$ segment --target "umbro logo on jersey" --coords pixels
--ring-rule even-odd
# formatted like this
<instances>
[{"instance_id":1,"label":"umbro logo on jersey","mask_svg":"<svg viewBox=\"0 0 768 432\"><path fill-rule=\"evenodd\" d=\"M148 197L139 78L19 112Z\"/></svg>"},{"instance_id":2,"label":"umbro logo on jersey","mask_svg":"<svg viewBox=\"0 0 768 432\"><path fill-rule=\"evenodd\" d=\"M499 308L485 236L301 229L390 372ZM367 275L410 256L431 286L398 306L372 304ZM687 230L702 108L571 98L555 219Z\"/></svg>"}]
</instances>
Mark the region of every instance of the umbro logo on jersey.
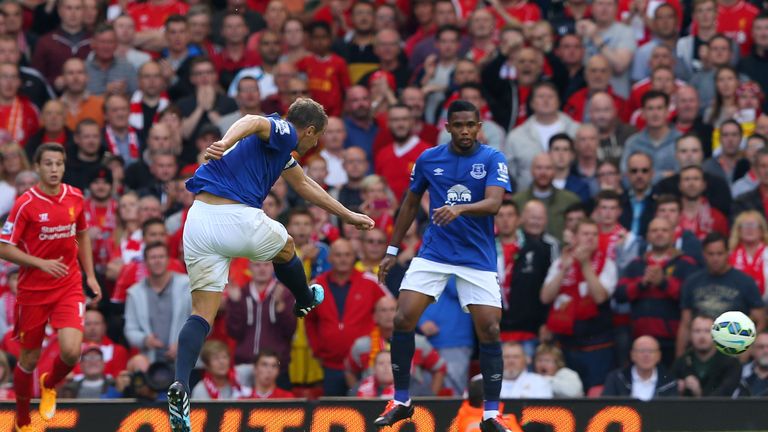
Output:
<instances>
[{"instance_id":1,"label":"umbro logo on jersey","mask_svg":"<svg viewBox=\"0 0 768 432\"><path fill-rule=\"evenodd\" d=\"M49 221L49 218L48 213L43 213L39 214L39 221L41 222L45 222Z\"/></svg>"},{"instance_id":2,"label":"umbro logo on jersey","mask_svg":"<svg viewBox=\"0 0 768 432\"><path fill-rule=\"evenodd\" d=\"M443 175L444 169L440 168L436 168L433 170L433 174L436 176L440 176Z\"/></svg>"}]
</instances>

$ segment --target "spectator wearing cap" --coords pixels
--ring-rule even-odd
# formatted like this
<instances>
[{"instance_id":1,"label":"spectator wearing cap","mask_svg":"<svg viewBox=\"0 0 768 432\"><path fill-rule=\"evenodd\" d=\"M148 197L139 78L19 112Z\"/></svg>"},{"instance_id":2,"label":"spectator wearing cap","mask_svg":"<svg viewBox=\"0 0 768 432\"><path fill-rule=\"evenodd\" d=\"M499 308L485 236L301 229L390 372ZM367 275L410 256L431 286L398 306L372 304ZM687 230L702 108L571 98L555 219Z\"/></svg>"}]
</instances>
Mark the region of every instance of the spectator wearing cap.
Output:
<instances>
[{"instance_id":1,"label":"spectator wearing cap","mask_svg":"<svg viewBox=\"0 0 768 432\"><path fill-rule=\"evenodd\" d=\"M167 108L170 102L166 93L167 83L163 75L163 70L160 64L154 61L150 61L143 64L138 70L138 90L131 94L129 122L130 126L136 130L142 142L146 142L151 126L158 120L159 114Z\"/></svg>"},{"instance_id":2,"label":"spectator wearing cap","mask_svg":"<svg viewBox=\"0 0 768 432\"><path fill-rule=\"evenodd\" d=\"M129 121L130 113L130 103L127 97L122 94L108 94L104 100L104 112L105 124L102 137L103 145L108 152L112 154L121 156L128 166L139 160L140 155L140 150L142 143L138 134L130 125Z\"/></svg>"},{"instance_id":3,"label":"spectator wearing cap","mask_svg":"<svg viewBox=\"0 0 768 432\"><path fill-rule=\"evenodd\" d=\"M105 373L105 366L104 357L101 348L98 344L89 344L82 350L80 366L82 371L82 377L74 379L63 386L61 390L61 397L67 398L84 399L99 399L106 394L109 387L114 385L113 379Z\"/></svg>"},{"instance_id":4,"label":"spectator wearing cap","mask_svg":"<svg viewBox=\"0 0 768 432\"><path fill-rule=\"evenodd\" d=\"M84 325L83 340L89 347L94 345L100 348L104 365L104 374L117 379L120 372L126 369L128 360L128 351L122 344L116 343L107 336L107 324L104 315L98 310L90 309L85 311L84 318ZM83 364L78 364L73 371L73 372L78 379L83 373L82 368Z\"/></svg>"},{"instance_id":5,"label":"spectator wearing cap","mask_svg":"<svg viewBox=\"0 0 768 432\"><path fill-rule=\"evenodd\" d=\"M214 65L211 60L204 57L192 59L190 66L190 80L193 87L192 94L183 98L178 101L178 106L183 117L182 122L182 135L184 139L189 139L194 136L204 124L209 123L216 124L222 116L230 113L238 109L236 102L225 94L217 91L217 75Z\"/></svg>"},{"instance_id":6,"label":"spectator wearing cap","mask_svg":"<svg viewBox=\"0 0 768 432\"><path fill-rule=\"evenodd\" d=\"M57 90L63 88L61 76L63 72L63 66L69 58L75 57L84 60L91 51L91 41L90 36L84 28L83 19L83 0L66 0L57 3L57 9L60 20L59 27L41 37L36 43L31 63L34 68L41 72L48 82L54 84Z\"/></svg>"},{"instance_id":7,"label":"spectator wearing cap","mask_svg":"<svg viewBox=\"0 0 768 432\"><path fill-rule=\"evenodd\" d=\"M129 288L125 308L125 335L131 347L138 350L152 361L158 360L173 361L177 355L176 335L191 312L191 303L189 291L189 280L186 276L168 271L168 249L164 243L154 243L145 246L143 254L147 267L148 273L147 277Z\"/></svg>"},{"instance_id":8,"label":"spectator wearing cap","mask_svg":"<svg viewBox=\"0 0 768 432\"><path fill-rule=\"evenodd\" d=\"M96 27L92 40L92 52L86 61L86 68L89 77L87 87L88 92L95 95L114 94L124 95L133 93L137 87L136 70L128 61L116 56L117 44L117 38L114 28L109 24L102 24Z\"/></svg>"},{"instance_id":9,"label":"spectator wearing cap","mask_svg":"<svg viewBox=\"0 0 768 432\"><path fill-rule=\"evenodd\" d=\"M27 141L37 130L39 126L38 112L36 107L31 103L27 97L20 94L21 83L19 68L16 64L4 63L0 65L0 71L2 82L0 89L0 128L6 130L11 135L11 139L19 144L24 145Z\"/></svg>"},{"instance_id":10,"label":"spectator wearing cap","mask_svg":"<svg viewBox=\"0 0 768 432\"><path fill-rule=\"evenodd\" d=\"M368 86L378 73L388 72L392 77L397 91L404 89L408 84L411 75L411 71L405 61L404 63L401 47L401 40L399 32L393 29L384 29L377 32L373 41L373 51L378 59L378 68L363 75L359 81L361 85Z\"/></svg>"},{"instance_id":11,"label":"spectator wearing cap","mask_svg":"<svg viewBox=\"0 0 768 432\"><path fill-rule=\"evenodd\" d=\"M334 47L334 51L340 55L348 65L350 81L357 84L363 76L376 69L379 61L374 51L375 29L375 10L376 6L373 1L354 1L350 9L351 15L351 27L344 39L338 41Z\"/></svg>"},{"instance_id":12,"label":"spectator wearing cap","mask_svg":"<svg viewBox=\"0 0 768 432\"><path fill-rule=\"evenodd\" d=\"M408 178L403 174L409 171L423 151L431 147L412 132L413 128L412 114L409 107L400 104L390 107L388 111L388 125L393 141L381 149L377 154L375 160L375 172L385 178L397 200L402 199L408 187Z\"/></svg>"},{"instance_id":13,"label":"spectator wearing cap","mask_svg":"<svg viewBox=\"0 0 768 432\"><path fill-rule=\"evenodd\" d=\"M73 146L73 134L65 125L66 114L64 105L59 100L49 100L43 107L40 117L40 129L33 135L29 139L24 147L25 152L29 160L33 159L35 151L42 143L53 142L60 144L66 148ZM1 45L3 40L0 40Z\"/></svg>"},{"instance_id":14,"label":"spectator wearing cap","mask_svg":"<svg viewBox=\"0 0 768 432\"><path fill-rule=\"evenodd\" d=\"M75 146L68 151L68 156L66 160L66 168L63 181L66 183L83 190L87 189L92 178L96 177L99 171L102 167L101 160L104 154L104 148L101 142L101 131L99 125L93 120L89 119L85 119L78 124L75 130Z\"/></svg>"},{"instance_id":15,"label":"spectator wearing cap","mask_svg":"<svg viewBox=\"0 0 768 432\"><path fill-rule=\"evenodd\" d=\"M91 239L95 271L100 275L104 275L109 261L109 256L112 245L110 240L116 227L117 211L118 204L113 192L113 176L111 170L102 166L89 182L88 190L89 194L84 203L84 209L89 228L89 235Z\"/></svg>"},{"instance_id":16,"label":"spectator wearing cap","mask_svg":"<svg viewBox=\"0 0 768 432\"><path fill-rule=\"evenodd\" d=\"M259 85L257 79L250 77L245 77L237 83L237 92L235 99L239 109L229 114L221 116L216 125L220 131L224 133L239 119L246 115L264 115L261 105L261 97L259 91Z\"/></svg>"},{"instance_id":17,"label":"spectator wearing cap","mask_svg":"<svg viewBox=\"0 0 768 432\"><path fill-rule=\"evenodd\" d=\"M79 123L83 120L90 119L96 122L99 127L103 126L104 121L103 112L103 98L100 96L92 95L87 92L88 75L84 61L75 57L67 60L63 63L61 74L62 90L60 100L65 106L67 115L66 120L66 124L69 129L74 131Z\"/></svg>"}]
</instances>

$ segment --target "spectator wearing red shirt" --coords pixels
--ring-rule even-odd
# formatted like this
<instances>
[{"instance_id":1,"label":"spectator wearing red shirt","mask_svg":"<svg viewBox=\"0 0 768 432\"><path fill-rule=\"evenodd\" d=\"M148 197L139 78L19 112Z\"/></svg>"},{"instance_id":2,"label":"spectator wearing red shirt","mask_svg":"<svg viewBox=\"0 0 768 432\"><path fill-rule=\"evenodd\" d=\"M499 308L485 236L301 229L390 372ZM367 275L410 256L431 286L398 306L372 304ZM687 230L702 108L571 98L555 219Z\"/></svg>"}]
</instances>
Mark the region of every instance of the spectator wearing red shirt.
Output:
<instances>
[{"instance_id":1,"label":"spectator wearing red shirt","mask_svg":"<svg viewBox=\"0 0 768 432\"><path fill-rule=\"evenodd\" d=\"M540 7L534 3L530 3L526 0L492 0L488 8L496 18L497 28L503 27L506 25L518 25L532 23L539 21L542 17Z\"/></svg>"},{"instance_id":2,"label":"spectator wearing red shirt","mask_svg":"<svg viewBox=\"0 0 768 432\"><path fill-rule=\"evenodd\" d=\"M328 295L323 303L311 314L306 317L305 322L308 338L314 354L322 363L324 374L323 388L325 396L344 396L347 392L343 363L354 341L359 337L370 333L374 325L372 317L376 302L383 296L388 295L388 291L377 283L375 277L369 276L354 270L355 253L350 242L345 239L339 239L332 245L330 254L331 270L318 276L316 281L326 287Z\"/></svg>"},{"instance_id":3,"label":"spectator wearing red shirt","mask_svg":"<svg viewBox=\"0 0 768 432\"><path fill-rule=\"evenodd\" d=\"M391 354L389 351L380 351L376 354L373 366L371 367L372 373L368 376L361 380L356 392L356 397L365 397L372 398L376 397L384 399L391 399L394 395L394 379L392 371Z\"/></svg>"},{"instance_id":4,"label":"spectator wearing red shirt","mask_svg":"<svg viewBox=\"0 0 768 432\"><path fill-rule=\"evenodd\" d=\"M186 15L189 9L188 3L176 0L149 0L145 2L135 2L130 4L127 9L127 13L133 18L137 32L135 42L137 46L148 50L157 51L164 46L164 42L163 29L167 19L173 15Z\"/></svg>"},{"instance_id":5,"label":"spectator wearing red shirt","mask_svg":"<svg viewBox=\"0 0 768 432\"><path fill-rule=\"evenodd\" d=\"M246 39L248 35L248 29L243 15L235 13L229 13L223 19L223 23L221 32L223 39L223 47L213 58L214 64L219 75L219 82L223 88L228 88L235 75L243 68L255 66L259 65L259 56L257 52L246 48Z\"/></svg>"},{"instance_id":6,"label":"spectator wearing red shirt","mask_svg":"<svg viewBox=\"0 0 768 432\"><path fill-rule=\"evenodd\" d=\"M388 72L394 79L394 88L399 91L407 86L411 76L411 71L408 66L403 60L400 35L397 30L389 29L383 29L377 33L373 42L373 52L379 58L378 68L364 75L358 82L364 86L369 86L375 73Z\"/></svg>"},{"instance_id":7,"label":"spectator wearing red shirt","mask_svg":"<svg viewBox=\"0 0 768 432\"><path fill-rule=\"evenodd\" d=\"M83 341L84 344L95 344L99 346L102 354L105 366L104 371L105 375L117 378L120 372L126 369L128 358L128 351L123 345L113 342L107 335L107 327L104 315L100 311L93 309L85 311ZM72 371L76 375L81 374L80 363Z\"/></svg>"},{"instance_id":8,"label":"spectator wearing red shirt","mask_svg":"<svg viewBox=\"0 0 768 432\"><path fill-rule=\"evenodd\" d=\"M313 54L304 58L297 63L298 70L306 74L310 93L313 99L322 105L330 116L339 116L342 112L342 102L344 98L344 92L351 84L347 64L342 58L330 52L332 36L330 27L326 22L316 21L309 25L307 31L310 37L310 49Z\"/></svg>"},{"instance_id":9,"label":"spectator wearing red shirt","mask_svg":"<svg viewBox=\"0 0 768 432\"><path fill-rule=\"evenodd\" d=\"M433 35L436 28L434 21L435 9L435 3L431 0L413 0L411 11L416 29L405 41L404 47L404 51L408 58L410 58L416 46L427 37Z\"/></svg>"},{"instance_id":10,"label":"spectator wearing red shirt","mask_svg":"<svg viewBox=\"0 0 768 432\"><path fill-rule=\"evenodd\" d=\"M397 104L388 109L388 127L393 139L391 143L384 146L375 156L375 172L385 178L396 198L400 200L409 185L408 173L410 173L415 162L424 150L431 146L412 133L413 127L413 122L410 108L402 104Z\"/></svg>"},{"instance_id":11,"label":"spectator wearing red shirt","mask_svg":"<svg viewBox=\"0 0 768 432\"><path fill-rule=\"evenodd\" d=\"M112 246L110 241L117 223L117 201L113 196L113 179L112 172L104 167L99 170L89 184L89 198L85 200L84 206L86 218L89 226L89 235L93 245L94 263L97 274L104 275L109 259L109 254Z\"/></svg>"},{"instance_id":12,"label":"spectator wearing red shirt","mask_svg":"<svg viewBox=\"0 0 768 432\"><path fill-rule=\"evenodd\" d=\"M628 120L626 101L622 98L614 93L610 85L610 81L612 73L610 63L606 57L598 54L590 57L586 64L585 73L586 87L572 94L564 106L563 111L577 121L586 123L590 121L588 116L589 110L588 100L594 93L602 91L607 92L613 99L620 118L624 121Z\"/></svg>"},{"instance_id":13,"label":"spectator wearing red shirt","mask_svg":"<svg viewBox=\"0 0 768 432\"><path fill-rule=\"evenodd\" d=\"M50 84L54 85L57 90L61 90L62 86L61 78L62 68L68 58L77 57L84 60L91 51L91 41L90 36L84 28L83 19L83 0L65 0L58 3L57 10L61 22L58 28L46 34L37 41L32 58L32 66L42 74Z\"/></svg>"},{"instance_id":14,"label":"spectator wearing red shirt","mask_svg":"<svg viewBox=\"0 0 768 432\"><path fill-rule=\"evenodd\" d=\"M18 142L23 146L30 137L37 132L39 126L38 113L37 109L26 97L19 94L19 90L21 86L21 81L18 66L10 63L0 64L0 128L8 132L11 136L12 140Z\"/></svg>"},{"instance_id":15,"label":"spectator wearing red shirt","mask_svg":"<svg viewBox=\"0 0 768 432\"><path fill-rule=\"evenodd\" d=\"M493 58L496 53L496 46L495 37L496 29L494 25L494 17L492 13L486 9L473 10L469 17L468 24L468 34L470 35L472 44L466 57L474 62L479 66L484 65Z\"/></svg>"},{"instance_id":16,"label":"spectator wearing red shirt","mask_svg":"<svg viewBox=\"0 0 768 432\"><path fill-rule=\"evenodd\" d=\"M729 235L728 221L719 210L711 206L709 200L702 195L707 188L707 184L704 178L704 172L700 166L687 166L680 171L679 189L682 196L682 210L680 218L680 227L684 230L688 230L694 233L701 241L711 232L717 232L726 237Z\"/></svg>"},{"instance_id":17,"label":"spectator wearing red shirt","mask_svg":"<svg viewBox=\"0 0 768 432\"><path fill-rule=\"evenodd\" d=\"M400 97L400 101L411 109L411 113L413 118L413 126L412 133L418 135L421 140L432 146L437 145L440 131L437 127L424 121L425 95L419 87L413 86L408 86L402 90ZM375 154L388 143L392 141L392 137L386 122L386 116L382 116L377 119L379 123L379 129L373 144L373 153Z\"/></svg>"},{"instance_id":18,"label":"spectator wearing red shirt","mask_svg":"<svg viewBox=\"0 0 768 432\"><path fill-rule=\"evenodd\" d=\"M251 399L270 399L293 398L295 397L293 393L279 388L276 383L281 367L278 355L274 352L268 349L264 349L258 353L253 364L254 376Z\"/></svg>"},{"instance_id":19,"label":"spectator wearing red shirt","mask_svg":"<svg viewBox=\"0 0 768 432\"><path fill-rule=\"evenodd\" d=\"M670 123L673 122L677 114L676 101L676 93L677 89L685 85L685 82L676 80L672 69L663 66L655 69L651 73L650 80L646 81L648 85L643 85L633 89L632 97L637 97L637 101L641 103L643 95L651 90L660 91L666 94L670 95L670 102L667 119ZM629 120L629 124L638 129L643 129L646 125L646 121L642 114L642 110L639 104L632 112ZM631 101L628 105L633 106L635 101ZM665 51L666 48L656 47Z\"/></svg>"},{"instance_id":20,"label":"spectator wearing red shirt","mask_svg":"<svg viewBox=\"0 0 768 432\"><path fill-rule=\"evenodd\" d=\"M263 15L263 17L266 25L264 29L258 32L253 33L248 39L247 46L251 50L255 49L259 46L261 37L266 32L281 34L281 33L288 18L288 10L283 0L270 0Z\"/></svg>"},{"instance_id":21,"label":"spectator wearing red shirt","mask_svg":"<svg viewBox=\"0 0 768 432\"><path fill-rule=\"evenodd\" d=\"M717 17L717 32L723 34L738 44L741 56L749 56L752 45L752 24L759 11L755 6L744 0L718 0Z\"/></svg>"}]
</instances>

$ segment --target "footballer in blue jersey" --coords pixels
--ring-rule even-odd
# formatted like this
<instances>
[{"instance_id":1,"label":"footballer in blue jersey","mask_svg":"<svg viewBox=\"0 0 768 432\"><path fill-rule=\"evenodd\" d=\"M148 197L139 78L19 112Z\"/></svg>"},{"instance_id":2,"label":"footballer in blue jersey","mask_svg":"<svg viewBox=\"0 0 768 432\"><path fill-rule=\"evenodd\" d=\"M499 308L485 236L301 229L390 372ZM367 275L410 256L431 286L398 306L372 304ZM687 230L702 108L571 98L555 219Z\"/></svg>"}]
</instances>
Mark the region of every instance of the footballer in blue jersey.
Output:
<instances>
[{"instance_id":1,"label":"footballer in blue jersey","mask_svg":"<svg viewBox=\"0 0 768 432\"><path fill-rule=\"evenodd\" d=\"M322 106L310 99L300 98L289 107L286 117L246 115L231 126L222 139L208 147L205 156L208 162L200 166L186 185L188 190L195 194L195 200L188 213L183 234L184 254L192 292L192 313L178 335L175 381L168 390L169 415L173 432L191 432L189 396L189 380L191 371L197 361L201 348L217 314L223 290L228 281L229 266L231 258L242 257L255 261L273 261L276 278L289 289L296 299L294 313L301 319L324 300L324 288L316 283L308 287L302 262L296 256L293 240L281 224L269 218L261 209L264 199L279 176L303 198L360 229L372 229L375 223L367 216L350 211L329 195L320 186L307 176L291 155L294 151L301 155L316 145L326 126L328 119Z\"/></svg>"},{"instance_id":2,"label":"footballer in blue jersey","mask_svg":"<svg viewBox=\"0 0 768 432\"><path fill-rule=\"evenodd\" d=\"M418 212L423 192L429 191L431 224L427 228L417 257L413 259L401 284L394 330L391 343L391 352L395 391L394 397L374 423L381 428L413 416L414 408L408 393L411 365L414 352L414 332L419 319L427 306L436 301L444 289L448 278L455 274L458 296L462 307L471 314L480 345L480 362L485 399L483 421L480 426L481 432L504 432L510 430L499 414L499 397L501 389L503 368L499 325L501 317L501 290L497 279L494 231L494 216L499 210L505 193L510 191L510 180L505 157L500 152L476 141L481 125L478 109L468 101L458 100L449 105L446 127L451 136L451 142L423 152L413 167L410 187L399 211L392 237L392 245L399 245ZM381 282L396 261L398 247L390 246L378 272Z\"/></svg>"}]
</instances>

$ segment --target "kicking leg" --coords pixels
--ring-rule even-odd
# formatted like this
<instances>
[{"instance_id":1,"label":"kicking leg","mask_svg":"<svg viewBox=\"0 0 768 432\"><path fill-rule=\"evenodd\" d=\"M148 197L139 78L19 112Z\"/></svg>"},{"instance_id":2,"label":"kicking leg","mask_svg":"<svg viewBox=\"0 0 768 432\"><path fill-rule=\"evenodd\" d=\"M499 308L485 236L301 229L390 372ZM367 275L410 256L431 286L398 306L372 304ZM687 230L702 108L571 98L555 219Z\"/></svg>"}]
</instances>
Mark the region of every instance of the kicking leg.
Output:
<instances>
[{"instance_id":1,"label":"kicking leg","mask_svg":"<svg viewBox=\"0 0 768 432\"><path fill-rule=\"evenodd\" d=\"M303 263L299 259L296 254L293 240L289 235L282 250L272 259L276 278L290 290L296 300L294 311L298 317L304 317L313 309L321 303L324 297L324 289L319 285L313 283L312 288L308 285Z\"/></svg>"},{"instance_id":2,"label":"kicking leg","mask_svg":"<svg viewBox=\"0 0 768 432\"><path fill-rule=\"evenodd\" d=\"M33 392L33 372L37 365L41 352L41 348L29 349L25 348L21 348L19 359L14 370L14 375L13 384L16 397L16 431L31 431L30 402Z\"/></svg>"},{"instance_id":3,"label":"kicking leg","mask_svg":"<svg viewBox=\"0 0 768 432\"><path fill-rule=\"evenodd\" d=\"M415 329L419 319L426 308L434 301L433 297L412 290L402 290L398 299L398 309L394 322L394 330L391 343L392 368L394 377L395 395L394 400L389 403L382 414L373 423L378 426L385 426L390 425L400 420L411 417L413 413L413 408L410 402L409 392L411 367L415 348Z\"/></svg>"},{"instance_id":4,"label":"kicking leg","mask_svg":"<svg viewBox=\"0 0 768 432\"><path fill-rule=\"evenodd\" d=\"M192 313L180 331L178 339L175 377L176 381L169 387L168 398L171 425L173 432L187 432L191 431L189 397L189 380L191 372L196 363L203 345L217 313L221 299L221 292L194 290L192 294Z\"/></svg>"}]
</instances>

